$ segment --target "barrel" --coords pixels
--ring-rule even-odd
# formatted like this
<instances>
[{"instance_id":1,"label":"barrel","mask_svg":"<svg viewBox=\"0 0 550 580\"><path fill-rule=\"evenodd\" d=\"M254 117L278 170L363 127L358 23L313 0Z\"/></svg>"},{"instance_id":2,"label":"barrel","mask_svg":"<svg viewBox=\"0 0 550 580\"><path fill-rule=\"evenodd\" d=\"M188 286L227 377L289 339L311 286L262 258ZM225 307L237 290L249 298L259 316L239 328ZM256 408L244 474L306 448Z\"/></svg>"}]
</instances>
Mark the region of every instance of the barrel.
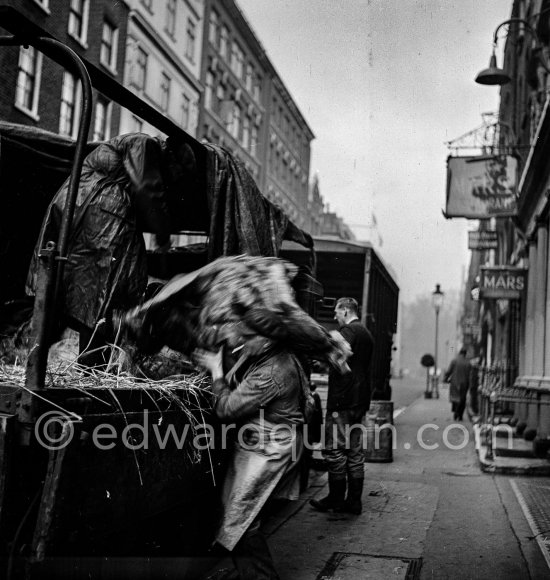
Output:
<instances>
[{"instance_id":1,"label":"barrel","mask_svg":"<svg viewBox=\"0 0 550 580\"><path fill-rule=\"evenodd\" d=\"M377 400L371 401L370 408L365 418L366 424L367 439L365 453L365 461L378 463L393 462L392 449L393 451L393 401L385 401Z\"/></svg>"}]
</instances>

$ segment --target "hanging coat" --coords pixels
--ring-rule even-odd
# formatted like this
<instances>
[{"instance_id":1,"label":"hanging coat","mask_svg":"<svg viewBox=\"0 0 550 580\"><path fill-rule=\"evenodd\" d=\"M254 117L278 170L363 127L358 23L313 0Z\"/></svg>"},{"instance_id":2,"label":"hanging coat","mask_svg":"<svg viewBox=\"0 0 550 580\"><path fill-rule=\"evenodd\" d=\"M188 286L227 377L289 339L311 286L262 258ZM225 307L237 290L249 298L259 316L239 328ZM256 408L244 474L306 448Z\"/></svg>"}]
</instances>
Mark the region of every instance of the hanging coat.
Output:
<instances>
[{"instance_id":1,"label":"hanging coat","mask_svg":"<svg viewBox=\"0 0 550 580\"><path fill-rule=\"evenodd\" d=\"M147 281L146 253L142 231L164 233L171 229L162 172L162 148L160 141L147 135L138 133L120 136L99 145L84 160L73 221L67 248L68 260L65 266L59 304L64 315L90 328L101 318L114 309L126 309L136 305L144 292ZM68 179L55 196L47 211L31 264L27 281L27 293L33 296L35 292L38 251L50 240L57 241L68 190Z\"/></svg>"}]
</instances>

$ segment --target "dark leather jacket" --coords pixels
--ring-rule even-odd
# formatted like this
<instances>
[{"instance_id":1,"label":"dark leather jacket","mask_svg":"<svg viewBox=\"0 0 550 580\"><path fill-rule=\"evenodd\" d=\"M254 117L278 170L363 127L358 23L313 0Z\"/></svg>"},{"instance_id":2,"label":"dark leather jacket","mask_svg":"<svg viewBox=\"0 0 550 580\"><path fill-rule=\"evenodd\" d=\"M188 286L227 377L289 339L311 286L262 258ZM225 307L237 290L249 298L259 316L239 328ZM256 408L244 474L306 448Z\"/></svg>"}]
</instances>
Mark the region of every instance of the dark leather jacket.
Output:
<instances>
[{"instance_id":1,"label":"dark leather jacket","mask_svg":"<svg viewBox=\"0 0 550 580\"><path fill-rule=\"evenodd\" d=\"M237 362L229 380L219 379L213 382L213 391L217 398L214 411L222 421L235 421L243 424L248 420L258 419L262 409L265 420L277 424L303 424L304 420L301 408L302 389L306 379L300 364L294 355L284 350L272 350L256 359Z\"/></svg>"}]
</instances>

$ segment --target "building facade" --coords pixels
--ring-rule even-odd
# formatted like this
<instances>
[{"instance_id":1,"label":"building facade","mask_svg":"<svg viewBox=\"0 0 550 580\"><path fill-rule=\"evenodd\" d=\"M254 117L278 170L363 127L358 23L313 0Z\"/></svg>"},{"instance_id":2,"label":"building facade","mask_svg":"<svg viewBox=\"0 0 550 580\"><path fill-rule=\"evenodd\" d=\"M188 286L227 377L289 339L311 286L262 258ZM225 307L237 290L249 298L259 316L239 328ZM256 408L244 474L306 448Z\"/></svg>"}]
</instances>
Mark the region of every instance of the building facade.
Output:
<instances>
[{"instance_id":1,"label":"building facade","mask_svg":"<svg viewBox=\"0 0 550 580\"><path fill-rule=\"evenodd\" d=\"M269 78L268 114L269 118L268 139L266 146L266 182L264 190L269 198L280 206L299 227L306 228L310 219L308 209L310 159L313 134L278 75L274 72Z\"/></svg>"},{"instance_id":2,"label":"building facade","mask_svg":"<svg viewBox=\"0 0 550 580\"><path fill-rule=\"evenodd\" d=\"M21 0L15 3L17 10L154 107L194 137L221 145L242 161L255 179L261 192L284 211L296 225L314 234L336 235L346 239L354 239L351 231L337 215L325 210L317 179L309 183L312 131L259 40L234 0L65 0ZM73 75L32 48L4 47L0 53L0 119L30 125L75 138L80 124L81 86ZM93 89L93 111L88 140L106 140L119 134L142 131L156 136L158 130Z\"/></svg>"},{"instance_id":3,"label":"building facade","mask_svg":"<svg viewBox=\"0 0 550 580\"><path fill-rule=\"evenodd\" d=\"M204 93L199 122L199 135L205 140L219 145L230 151L242 161L253 176L261 189L265 171L262 130L265 134L266 112L265 108L266 80L263 49L234 2L206 0L205 20L208 24L204 36L201 78L204 88Z\"/></svg>"},{"instance_id":4,"label":"building facade","mask_svg":"<svg viewBox=\"0 0 550 580\"><path fill-rule=\"evenodd\" d=\"M204 0L128 0L131 9L129 15L124 81L126 86L193 136L197 135L199 108L202 88L199 80L202 56L202 38L204 26ZM158 133L156 129L128 111L122 109L120 133L135 132Z\"/></svg>"},{"instance_id":5,"label":"building facade","mask_svg":"<svg viewBox=\"0 0 550 580\"><path fill-rule=\"evenodd\" d=\"M354 241L356 238L351 229L342 218L338 216L335 212L331 212L328 203L321 217L321 235L336 237L345 240Z\"/></svg>"},{"instance_id":6,"label":"building facade","mask_svg":"<svg viewBox=\"0 0 550 580\"><path fill-rule=\"evenodd\" d=\"M201 80L204 86L204 97L199 122L199 136L226 148L241 160L253 176L264 195L282 208L297 225L304 227L308 220L307 206L311 144L313 133L267 55L263 47L234 0L207 0L205 12L204 54Z\"/></svg>"},{"instance_id":7,"label":"building facade","mask_svg":"<svg viewBox=\"0 0 550 580\"><path fill-rule=\"evenodd\" d=\"M80 117L81 95L80 84L73 74L45 57L32 47L3 47L0 53L0 73L2 77L0 92L0 118L6 121L34 126L70 137L76 137ZM18 10L46 31L72 48L75 52L119 81L123 81L128 13L128 5L123 1L114 3L108 0L21 0L17 5ZM88 138L94 140L102 140L118 134L120 126L120 109L94 90L92 121Z\"/></svg>"},{"instance_id":8,"label":"building facade","mask_svg":"<svg viewBox=\"0 0 550 580\"><path fill-rule=\"evenodd\" d=\"M465 314L463 326L465 338L481 361L481 391L488 400L491 395L500 408L514 413L510 422L514 426L516 434L532 442L535 453L544 455L550 447L550 266L549 230L550 210L550 166L547 161L550 154L550 62L548 55L550 40L550 2L546 0L514 0L511 9L512 23L508 24L503 67L512 80L500 90L499 123L502 129L496 153L510 155L518 160L517 213L514 217L493 218L480 223L480 232L489 227L497 232L498 245L496 249L473 252L467 290L465 294ZM526 285L515 298L484 297L483 267L503 271L524 273ZM509 284L515 274L507 278Z\"/></svg>"}]
</instances>

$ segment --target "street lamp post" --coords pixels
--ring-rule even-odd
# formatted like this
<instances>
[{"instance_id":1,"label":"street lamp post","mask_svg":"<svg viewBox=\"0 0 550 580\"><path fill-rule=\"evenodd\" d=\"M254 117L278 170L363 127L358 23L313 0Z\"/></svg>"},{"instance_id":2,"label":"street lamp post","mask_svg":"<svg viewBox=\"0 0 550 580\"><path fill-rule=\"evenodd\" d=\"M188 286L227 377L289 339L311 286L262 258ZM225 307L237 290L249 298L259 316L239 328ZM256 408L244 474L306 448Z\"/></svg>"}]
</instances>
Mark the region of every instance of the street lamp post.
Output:
<instances>
[{"instance_id":1,"label":"street lamp post","mask_svg":"<svg viewBox=\"0 0 550 580\"><path fill-rule=\"evenodd\" d=\"M443 303L444 295L440 288L440 284L436 284L435 290L432 294L432 304L434 308L436 317L435 320L435 338L434 361L434 379L433 377L435 388L437 398L438 396L438 377L437 373L438 365L438 328L439 314L441 307Z\"/></svg>"},{"instance_id":2,"label":"street lamp post","mask_svg":"<svg viewBox=\"0 0 550 580\"><path fill-rule=\"evenodd\" d=\"M475 82L484 85L504 85L510 83L512 79L508 72L498 67L495 53L498 40L498 34L502 27L512 25L521 25L523 30L529 32L532 36L536 45L536 49L535 53L538 57L538 61L547 73L550 73L550 66L535 27L527 20L521 18L511 18L499 24L495 30L493 37L493 49L488 68L481 71L476 77ZM550 8L546 8L534 16L540 17L544 13L548 12Z\"/></svg>"}]
</instances>

